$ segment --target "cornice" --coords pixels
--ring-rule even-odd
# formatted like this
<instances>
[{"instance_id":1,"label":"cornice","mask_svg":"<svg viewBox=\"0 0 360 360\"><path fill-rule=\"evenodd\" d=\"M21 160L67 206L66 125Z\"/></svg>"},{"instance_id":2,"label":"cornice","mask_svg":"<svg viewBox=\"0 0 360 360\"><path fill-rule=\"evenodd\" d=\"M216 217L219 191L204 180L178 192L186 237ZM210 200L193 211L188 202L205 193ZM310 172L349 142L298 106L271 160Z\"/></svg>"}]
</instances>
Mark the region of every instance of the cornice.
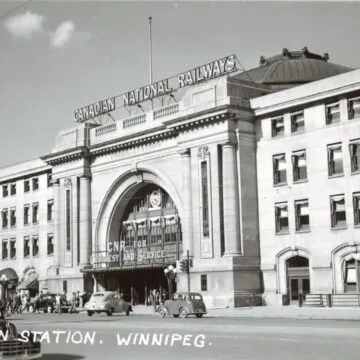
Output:
<instances>
[{"instance_id":1,"label":"cornice","mask_svg":"<svg viewBox=\"0 0 360 360\"><path fill-rule=\"evenodd\" d=\"M88 148L84 146L80 146L80 147L73 148L50 154L41 157L41 160L45 161L46 163L51 165L54 166L73 161L83 158L87 157L89 154L89 150Z\"/></svg>"}]
</instances>

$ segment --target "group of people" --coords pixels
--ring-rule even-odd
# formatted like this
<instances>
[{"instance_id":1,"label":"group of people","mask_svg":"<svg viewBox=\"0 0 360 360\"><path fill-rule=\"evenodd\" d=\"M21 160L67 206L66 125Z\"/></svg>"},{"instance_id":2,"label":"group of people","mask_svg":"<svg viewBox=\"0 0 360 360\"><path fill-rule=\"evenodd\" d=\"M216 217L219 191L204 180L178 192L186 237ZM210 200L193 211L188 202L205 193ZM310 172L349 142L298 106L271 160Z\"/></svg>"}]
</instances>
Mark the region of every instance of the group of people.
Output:
<instances>
[{"instance_id":1,"label":"group of people","mask_svg":"<svg viewBox=\"0 0 360 360\"><path fill-rule=\"evenodd\" d=\"M164 303L167 298L167 293L163 290L161 293L158 289L154 289L152 290L151 290L148 296L146 303L147 306L153 306L155 310L159 305L160 305Z\"/></svg>"}]
</instances>

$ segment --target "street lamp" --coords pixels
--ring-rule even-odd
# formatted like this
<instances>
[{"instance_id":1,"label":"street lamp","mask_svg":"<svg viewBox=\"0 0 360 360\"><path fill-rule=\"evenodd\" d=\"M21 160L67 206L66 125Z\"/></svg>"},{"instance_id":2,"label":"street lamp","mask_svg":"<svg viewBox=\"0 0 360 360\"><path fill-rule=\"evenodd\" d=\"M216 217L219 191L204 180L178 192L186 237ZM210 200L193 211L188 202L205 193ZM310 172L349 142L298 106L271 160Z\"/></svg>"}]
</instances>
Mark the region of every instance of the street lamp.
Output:
<instances>
[{"instance_id":1,"label":"street lamp","mask_svg":"<svg viewBox=\"0 0 360 360\"><path fill-rule=\"evenodd\" d=\"M172 294L172 289L173 283L177 273L176 268L175 268L171 265L168 266L168 267L164 269L164 273L166 277L168 282L168 286L169 298L171 298Z\"/></svg>"},{"instance_id":2,"label":"street lamp","mask_svg":"<svg viewBox=\"0 0 360 360\"><path fill-rule=\"evenodd\" d=\"M9 282L5 274L3 274L0 279L1 291L1 315L4 316L4 313L6 309L6 299L7 287L9 283Z\"/></svg>"}]
</instances>

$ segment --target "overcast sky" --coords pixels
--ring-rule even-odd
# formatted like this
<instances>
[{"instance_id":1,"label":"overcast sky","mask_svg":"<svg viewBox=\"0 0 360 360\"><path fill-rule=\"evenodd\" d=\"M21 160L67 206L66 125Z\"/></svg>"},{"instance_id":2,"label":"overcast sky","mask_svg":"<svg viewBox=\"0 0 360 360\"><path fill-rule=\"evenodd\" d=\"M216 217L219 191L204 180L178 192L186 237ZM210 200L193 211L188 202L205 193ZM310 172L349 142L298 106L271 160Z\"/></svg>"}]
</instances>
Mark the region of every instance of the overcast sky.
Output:
<instances>
[{"instance_id":1,"label":"overcast sky","mask_svg":"<svg viewBox=\"0 0 360 360\"><path fill-rule=\"evenodd\" d=\"M191 2L115 2L31 1L19 9L5 16L10 10L20 7L22 2L0 2L0 167L32 159L50 153L55 144L55 137L60 130L74 126L73 111L81 106L146 85L149 81L149 32L148 17L153 16L153 81L170 77L181 72L233 53L237 56L246 69L257 67L261 55L268 56L279 54L284 46L291 50L299 50L306 45L310 51L322 54L327 51L332 62L356 68L360 67L360 48L358 44L360 3L351 2L347 3L321 2L315 3L235 2L213 1Z\"/></svg>"}]
</instances>

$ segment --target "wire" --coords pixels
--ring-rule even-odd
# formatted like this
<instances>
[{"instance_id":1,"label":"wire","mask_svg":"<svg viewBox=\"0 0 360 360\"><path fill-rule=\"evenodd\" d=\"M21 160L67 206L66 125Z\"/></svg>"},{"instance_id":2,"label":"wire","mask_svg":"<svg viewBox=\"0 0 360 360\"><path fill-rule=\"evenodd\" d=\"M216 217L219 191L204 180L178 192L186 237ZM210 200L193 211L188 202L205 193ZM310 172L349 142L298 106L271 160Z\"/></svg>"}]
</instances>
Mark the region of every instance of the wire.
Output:
<instances>
[{"instance_id":1,"label":"wire","mask_svg":"<svg viewBox=\"0 0 360 360\"><path fill-rule=\"evenodd\" d=\"M1 19L20 9L32 1L33 0L29 0L24 3L13 9L8 11L3 14L0 14L0 19Z\"/></svg>"}]
</instances>

